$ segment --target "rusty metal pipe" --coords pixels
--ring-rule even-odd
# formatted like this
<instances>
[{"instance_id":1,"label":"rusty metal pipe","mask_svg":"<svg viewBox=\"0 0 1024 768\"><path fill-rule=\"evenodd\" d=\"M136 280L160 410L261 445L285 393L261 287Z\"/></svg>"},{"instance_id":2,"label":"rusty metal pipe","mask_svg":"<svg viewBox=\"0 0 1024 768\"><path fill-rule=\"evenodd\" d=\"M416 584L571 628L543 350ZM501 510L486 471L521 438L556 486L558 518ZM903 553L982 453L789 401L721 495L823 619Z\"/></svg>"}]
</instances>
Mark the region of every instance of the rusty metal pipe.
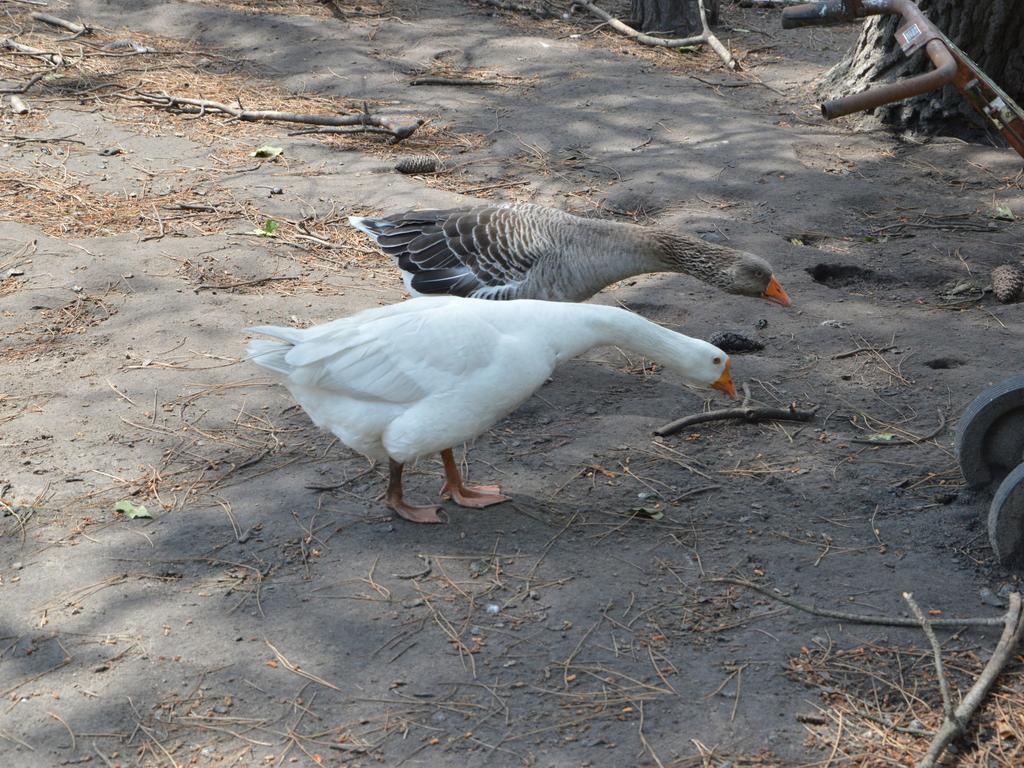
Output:
<instances>
[{"instance_id":1,"label":"rusty metal pipe","mask_svg":"<svg viewBox=\"0 0 1024 768\"><path fill-rule=\"evenodd\" d=\"M926 73L889 84L868 89L860 93L827 101L821 105L821 113L828 120L858 112L873 109L885 104L923 94L942 87L952 81L957 71L957 62L944 43L937 39L932 39L927 45L925 49L936 69Z\"/></svg>"},{"instance_id":2,"label":"rusty metal pipe","mask_svg":"<svg viewBox=\"0 0 1024 768\"><path fill-rule=\"evenodd\" d=\"M826 26L847 23L853 21L857 18L847 4L846 0L828 0L824 2L817 2L787 7L783 9L781 23L782 29L789 29L810 26Z\"/></svg>"},{"instance_id":3,"label":"rusty metal pipe","mask_svg":"<svg viewBox=\"0 0 1024 768\"><path fill-rule=\"evenodd\" d=\"M829 119L875 108L882 105L932 91L952 82L958 67L956 59L941 39L941 34L912 0L828 0L824 2L790 7L783 11L783 28L851 21L869 15L898 14L910 25L916 25L918 34L928 40L925 49L936 69L915 77L868 89L860 93L828 101L821 105L822 116Z\"/></svg>"}]
</instances>

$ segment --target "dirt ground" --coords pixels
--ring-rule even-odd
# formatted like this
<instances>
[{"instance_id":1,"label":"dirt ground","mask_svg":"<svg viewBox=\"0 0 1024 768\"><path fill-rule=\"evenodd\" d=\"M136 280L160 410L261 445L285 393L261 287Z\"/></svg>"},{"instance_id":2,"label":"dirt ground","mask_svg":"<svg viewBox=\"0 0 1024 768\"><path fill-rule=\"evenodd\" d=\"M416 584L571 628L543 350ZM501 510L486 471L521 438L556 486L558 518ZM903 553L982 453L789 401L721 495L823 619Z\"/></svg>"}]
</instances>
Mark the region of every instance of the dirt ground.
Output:
<instances>
[{"instance_id":1,"label":"dirt ground","mask_svg":"<svg viewBox=\"0 0 1024 768\"><path fill-rule=\"evenodd\" d=\"M952 140L899 140L872 126L819 118L810 85L853 39L853 29L781 31L777 13L724 5L721 34L746 67L734 75L713 55L637 48L586 18L540 20L495 11L471 0L320 2L54 0L44 10L97 28L81 39L29 19L30 4L0 4L0 34L66 57L26 93L28 115L0 112L0 711L0 764L8 766L372 766L905 766L922 755L943 714L926 642L919 631L853 625L803 614L715 577L738 576L822 607L905 616L902 590L943 615L995 615L1019 577L995 564L984 529L985 498L965 492L950 446L958 414L982 388L1022 369L1024 305L998 305L985 289L991 268L1024 253L1024 174L1012 151ZM535 201L595 215L677 225L767 256L795 303L791 309L723 294L681 275L648 276L614 286L597 297L702 338L727 329L762 339L764 351L734 358L734 373L759 403L819 406L814 423L714 424L660 440L652 428L707 405L648 360L604 349L565 365L539 394L471 446L467 466L474 479L501 483L514 502L480 512L449 506L447 526L417 527L395 519L379 504L383 473L314 428L282 389L242 359L246 325L318 323L403 297L396 270L344 222L348 214L467 204L479 199ZM398 123L428 120L410 139L390 146L382 135L289 135L297 126L233 122L212 114L180 115L126 99L139 90L306 113L354 114L363 106ZM1024 764L1024 678L1018 665L1007 672L950 765ZM978 629L942 635L953 682L965 691L999 635ZM0 78L14 86L50 65L23 53L0 51ZM440 488L440 462L423 460L409 475L409 496L425 500ZM425 153L440 159L440 173L407 177L392 170L396 159ZM485 86L410 87L421 74L496 80ZM145 504L153 519L125 519L118 501ZM275 160L251 156L263 144L284 149ZM156 53L107 44L128 38ZM879 433L911 438L878 446ZM1018 220L992 217L1007 206Z\"/></svg>"}]
</instances>

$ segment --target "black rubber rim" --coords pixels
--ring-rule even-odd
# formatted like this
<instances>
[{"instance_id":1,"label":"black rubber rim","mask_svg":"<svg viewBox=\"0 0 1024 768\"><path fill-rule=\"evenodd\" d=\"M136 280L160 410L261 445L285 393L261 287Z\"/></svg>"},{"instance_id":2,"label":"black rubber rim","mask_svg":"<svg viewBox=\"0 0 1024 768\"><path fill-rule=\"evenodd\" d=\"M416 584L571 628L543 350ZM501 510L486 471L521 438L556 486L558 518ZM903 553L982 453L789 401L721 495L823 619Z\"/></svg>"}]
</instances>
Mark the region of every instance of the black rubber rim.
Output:
<instances>
[{"instance_id":1,"label":"black rubber rim","mask_svg":"<svg viewBox=\"0 0 1024 768\"><path fill-rule=\"evenodd\" d=\"M1000 481L1022 461L1024 450L1024 374L1012 377L984 391L974 399L964 412L957 426L955 449L960 467L969 486L979 488Z\"/></svg>"},{"instance_id":2,"label":"black rubber rim","mask_svg":"<svg viewBox=\"0 0 1024 768\"><path fill-rule=\"evenodd\" d=\"M989 538L996 556L1004 564L1024 564L1024 464L1019 464L999 485L990 506L988 522Z\"/></svg>"}]
</instances>

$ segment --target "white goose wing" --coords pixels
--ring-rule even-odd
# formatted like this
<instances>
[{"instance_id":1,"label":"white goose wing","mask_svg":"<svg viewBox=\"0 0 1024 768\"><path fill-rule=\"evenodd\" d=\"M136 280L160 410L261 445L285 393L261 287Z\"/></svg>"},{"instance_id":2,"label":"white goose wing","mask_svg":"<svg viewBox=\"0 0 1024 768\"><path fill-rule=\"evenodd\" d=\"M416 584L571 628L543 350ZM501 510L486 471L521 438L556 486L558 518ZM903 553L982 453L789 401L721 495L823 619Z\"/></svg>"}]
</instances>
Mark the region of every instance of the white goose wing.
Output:
<instances>
[{"instance_id":1,"label":"white goose wing","mask_svg":"<svg viewBox=\"0 0 1024 768\"><path fill-rule=\"evenodd\" d=\"M295 345L286 355L286 361L293 369L289 379L302 386L324 390L364 401L407 404L453 389L457 381L469 372L485 368L493 359L502 334L488 323L467 322L465 308L442 306L464 302L439 299L423 299L362 314L310 330L316 332Z\"/></svg>"},{"instance_id":2,"label":"white goose wing","mask_svg":"<svg viewBox=\"0 0 1024 768\"><path fill-rule=\"evenodd\" d=\"M412 211L382 218L350 217L350 223L371 236L383 251L397 260L399 268L407 275L407 285L413 294L438 294L495 299L515 298L517 290L537 262L558 252L554 234L557 216L567 216L561 211L526 204L507 204L469 209Z\"/></svg>"}]
</instances>

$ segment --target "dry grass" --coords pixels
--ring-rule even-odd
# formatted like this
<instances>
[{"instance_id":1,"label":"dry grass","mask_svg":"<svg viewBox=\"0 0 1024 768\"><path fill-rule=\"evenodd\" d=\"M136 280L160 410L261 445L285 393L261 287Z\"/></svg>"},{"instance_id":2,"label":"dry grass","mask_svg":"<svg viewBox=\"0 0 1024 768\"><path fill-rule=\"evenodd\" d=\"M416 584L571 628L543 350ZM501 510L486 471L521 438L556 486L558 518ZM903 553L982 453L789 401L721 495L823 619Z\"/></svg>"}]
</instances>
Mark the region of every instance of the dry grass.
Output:
<instances>
[{"instance_id":1,"label":"dry grass","mask_svg":"<svg viewBox=\"0 0 1024 768\"><path fill-rule=\"evenodd\" d=\"M251 14L272 14L299 15L317 18L330 18L332 14L329 2L321 0L186 0L187 2L220 7L233 11ZM339 3L339 5L349 5L349 3ZM351 5L360 5L360 3L351 3Z\"/></svg>"},{"instance_id":2,"label":"dry grass","mask_svg":"<svg viewBox=\"0 0 1024 768\"><path fill-rule=\"evenodd\" d=\"M164 133L168 128L205 146L217 146L219 156L230 161L251 162L252 142L310 127L292 123L242 122L222 114L189 115L133 102L121 97L140 92L204 99L252 109L312 114L355 115L368 105L372 113L407 123L418 117L429 121L400 145L389 144L381 134L358 132L329 135L311 135L309 139L346 148L357 148L389 158L406 151L443 151L467 146L462 138L430 122L431 115L409 115L392 103L344 99L287 92L264 81L242 61L206 48L161 37L125 30L100 32L88 39L56 43L49 28L30 23L23 12L21 20L27 30L16 36L19 42L50 52L60 52L66 64L46 76L29 94L36 106L83 105L155 133ZM11 56L25 80L47 68L45 63L31 58ZM123 48L110 48L111 43L127 40L156 52L138 54ZM150 118L159 111L158 121Z\"/></svg>"},{"instance_id":3,"label":"dry grass","mask_svg":"<svg viewBox=\"0 0 1024 768\"><path fill-rule=\"evenodd\" d=\"M101 294L80 294L74 299L58 307L40 310L37 319L16 328L11 335L15 337L28 337L24 344L9 343L0 353L0 360L10 361L43 354L51 354L56 347L73 335L78 335L110 318L118 312L113 299L122 294L112 288Z\"/></svg>"},{"instance_id":4,"label":"dry grass","mask_svg":"<svg viewBox=\"0 0 1024 768\"><path fill-rule=\"evenodd\" d=\"M876 768L912 764L924 756L933 735L943 721L941 698L929 650L866 645L846 650L817 647L789 660L789 676L822 692L821 717L807 727L809 745L834 753L831 765ZM959 768L1016 768L1024 763L1024 674L1019 663L1006 669L973 721L967 740L954 760ZM985 663L973 650L944 650L945 671L952 687L964 693L980 673Z\"/></svg>"}]
</instances>

